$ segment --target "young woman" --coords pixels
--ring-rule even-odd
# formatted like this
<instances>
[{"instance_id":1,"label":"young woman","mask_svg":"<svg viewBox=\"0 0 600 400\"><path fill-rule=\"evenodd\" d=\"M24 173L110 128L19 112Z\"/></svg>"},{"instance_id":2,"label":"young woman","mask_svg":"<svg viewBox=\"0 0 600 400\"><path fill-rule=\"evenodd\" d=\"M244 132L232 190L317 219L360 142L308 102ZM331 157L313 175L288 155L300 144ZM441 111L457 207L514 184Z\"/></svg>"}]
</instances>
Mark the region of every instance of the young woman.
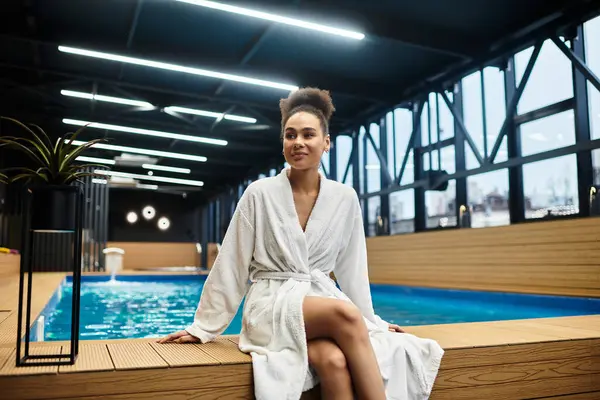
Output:
<instances>
[{"instance_id":1,"label":"young woman","mask_svg":"<svg viewBox=\"0 0 600 400\"><path fill-rule=\"evenodd\" d=\"M328 123L334 108L328 92L304 87L281 100L283 154L290 168L284 169L279 175L254 182L247 188L238 204L222 244L221 250L205 283L193 324L186 329L167 336L158 342L210 342L222 333L232 320L242 300L246 296L239 346L241 351L252 354L255 394L258 400L296 400L305 391L320 383L323 399L386 399L419 400L428 399L444 352L436 342L404 333L398 326L384 322L374 313L369 286L366 247L361 210L356 192L346 185L327 179L318 171L322 154L330 149ZM333 271L340 290L328 276Z\"/></svg>"}]
</instances>

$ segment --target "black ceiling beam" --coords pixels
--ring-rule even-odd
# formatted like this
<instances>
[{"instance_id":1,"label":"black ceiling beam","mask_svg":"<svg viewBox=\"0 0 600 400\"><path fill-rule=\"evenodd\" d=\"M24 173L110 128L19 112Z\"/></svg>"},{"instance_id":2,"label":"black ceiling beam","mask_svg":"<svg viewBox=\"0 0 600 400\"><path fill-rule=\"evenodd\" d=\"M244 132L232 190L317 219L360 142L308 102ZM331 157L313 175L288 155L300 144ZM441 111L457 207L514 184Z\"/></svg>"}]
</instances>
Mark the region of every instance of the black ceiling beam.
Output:
<instances>
[{"instance_id":1,"label":"black ceiling beam","mask_svg":"<svg viewBox=\"0 0 600 400\"><path fill-rule=\"evenodd\" d=\"M127 50L131 49L137 28L138 23L140 14L143 6L144 0L136 0L136 4L128 32L128 35L126 45ZM119 73L118 78L120 81L123 77L125 66L125 64L122 64Z\"/></svg>"},{"instance_id":2,"label":"black ceiling beam","mask_svg":"<svg viewBox=\"0 0 600 400\"><path fill-rule=\"evenodd\" d=\"M320 71L308 71L305 65L303 69L286 71L290 81L294 81L298 86L315 86L326 87L336 96L340 96L352 99L358 99L374 103L389 104L394 103L395 94L400 90L392 83L373 82L355 79L350 79L324 73ZM123 55L134 57L138 54L143 54L144 58L152 59L153 55L141 48L136 49L136 54L130 54L122 49L122 45L118 47L107 45L95 46L91 44L73 44L79 47L87 47L92 46L93 50L104 51L113 51ZM0 35L0 38L17 42L25 42L31 45L37 45L55 49L61 44L28 37L7 35ZM252 76L262 75L269 76L274 72L281 73L268 63L267 65L253 65ZM206 59L201 63L206 66L220 64L219 60ZM64 55L73 60L86 57L74 55ZM220 99L212 95L199 95L213 100ZM41 68L35 68L36 72L41 71L45 73L47 69ZM242 73L233 69L228 73ZM99 79L93 78L97 83L102 81ZM233 104L233 102L223 99L227 102ZM178 61L170 61L176 63Z\"/></svg>"},{"instance_id":3,"label":"black ceiling beam","mask_svg":"<svg viewBox=\"0 0 600 400\"><path fill-rule=\"evenodd\" d=\"M600 13L600 3L586 0L573 0L564 8L515 31L511 34L490 45L477 57L472 60L464 60L451 64L445 68L440 68L436 73L432 74L416 83L406 84L404 90L398 94L398 104L406 104L423 94L447 89L463 77L484 67L490 65L499 66L503 69L506 64L506 59L516 53L534 45L537 40L553 37L557 32L563 32L596 16ZM380 119L391 109L387 107L374 105L371 109L370 119L375 120ZM358 117L355 121L344 125L344 131L353 128L359 119Z\"/></svg>"},{"instance_id":4,"label":"black ceiling beam","mask_svg":"<svg viewBox=\"0 0 600 400\"><path fill-rule=\"evenodd\" d=\"M33 66L18 64L7 62L0 62L0 68L14 69L19 70L28 71L36 73L40 71L45 74L66 77L88 82L96 82L117 87L127 88L156 93L161 94L187 98L204 101L209 101L221 104L247 106L258 109L277 110L278 104L271 105L225 97L214 97L210 95L174 90L169 88L138 84L97 76L48 68L37 68Z\"/></svg>"},{"instance_id":5,"label":"black ceiling beam","mask_svg":"<svg viewBox=\"0 0 600 400\"><path fill-rule=\"evenodd\" d=\"M356 29L363 31L367 40L387 39L430 52L463 59L470 59L474 53L474 46L477 42L471 35L467 35L434 26L430 24L415 23L415 21L402 19L401 15L373 11L373 7L369 12L358 12L350 7L342 6L339 1L323 0L304 0L299 12L307 17L298 17L305 20L314 21L310 16L314 15L323 16L334 15L337 21L346 21L346 26L361 27ZM271 4L271 12L277 14L277 8L282 14L289 15L299 14L292 6L278 4ZM232 1L241 5L242 1Z\"/></svg>"}]
</instances>

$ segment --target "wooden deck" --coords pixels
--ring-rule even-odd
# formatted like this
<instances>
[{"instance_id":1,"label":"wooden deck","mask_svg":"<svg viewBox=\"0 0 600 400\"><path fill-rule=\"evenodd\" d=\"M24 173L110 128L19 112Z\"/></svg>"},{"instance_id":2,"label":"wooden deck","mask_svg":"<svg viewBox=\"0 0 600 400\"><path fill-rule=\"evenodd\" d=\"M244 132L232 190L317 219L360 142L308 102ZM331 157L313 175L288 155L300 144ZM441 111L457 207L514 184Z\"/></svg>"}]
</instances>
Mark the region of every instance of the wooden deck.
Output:
<instances>
[{"instance_id":1,"label":"wooden deck","mask_svg":"<svg viewBox=\"0 0 600 400\"><path fill-rule=\"evenodd\" d=\"M157 344L147 339L80 342L80 354L75 366L15 368L16 308L16 279L3 283L0 299L0 399L109 399L114 400L159 398L168 400L253 398L251 358L238 350L235 336L224 336L211 344ZM422 326L406 328L409 333L437 340L446 350L431 400L485 399L490 400L531 399L556 399L569 400L600 399L600 315L591 316L536 319L513 321ZM39 313L63 278L64 274L39 274L35 276L34 287L33 316ZM32 347L32 354L67 352L69 344L65 342L41 342ZM307 394L305 398L318 398L317 392Z\"/></svg>"}]
</instances>

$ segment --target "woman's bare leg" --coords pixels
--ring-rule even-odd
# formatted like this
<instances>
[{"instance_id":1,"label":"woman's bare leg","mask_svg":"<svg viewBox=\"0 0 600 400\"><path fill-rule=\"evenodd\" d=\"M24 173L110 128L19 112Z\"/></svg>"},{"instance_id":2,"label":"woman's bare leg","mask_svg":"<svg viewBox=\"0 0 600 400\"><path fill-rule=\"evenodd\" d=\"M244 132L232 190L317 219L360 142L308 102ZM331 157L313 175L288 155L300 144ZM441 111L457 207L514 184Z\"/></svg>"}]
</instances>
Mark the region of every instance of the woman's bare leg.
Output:
<instances>
[{"instance_id":1,"label":"woman's bare leg","mask_svg":"<svg viewBox=\"0 0 600 400\"><path fill-rule=\"evenodd\" d=\"M361 313L354 305L346 301L317 297L308 296L304 298L303 310L307 340L320 339L332 339L342 351L347 361L353 384L359 399L372 400L385 400L385 394L383 382L374 352L370 342L366 326Z\"/></svg>"},{"instance_id":2,"label":"woman's bare leg","mask_svg":"<svg viewBox=\"0 0 600 400\"><path fill-rule=\"evenodd\" d=\"M328 339L314 339L308 341L308 359L310 363L316 371L320 379L321 393L322 400L353 400L353 393L352 382L346 359L343 352L336 343Z\"/></svg>"}]
</instances>

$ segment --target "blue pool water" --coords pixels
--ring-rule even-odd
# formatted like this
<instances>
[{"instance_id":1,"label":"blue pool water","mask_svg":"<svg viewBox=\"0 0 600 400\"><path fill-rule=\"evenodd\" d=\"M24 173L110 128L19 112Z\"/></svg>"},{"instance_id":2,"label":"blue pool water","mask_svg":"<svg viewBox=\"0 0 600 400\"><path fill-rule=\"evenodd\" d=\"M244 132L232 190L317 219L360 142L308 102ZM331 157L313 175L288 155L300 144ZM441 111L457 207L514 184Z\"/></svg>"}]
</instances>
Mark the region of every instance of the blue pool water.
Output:
<instances>
[{"instance_id":1,"label":"blue pool water","mask_svg":"<svg viewBox=\"0 0 600 400\"><path fill-rule=\"evenodd\" d=\"M111 283L107 277L93 277L87 276L82 278L81 295L80 339L111 339L159 337L184 328L192 321L205 278L194 276L123 276ZM600 299L528 295L403 287L399 286L371 285L375 311L385 320L403 326L518 319L595 314L600 313ZM70 335L72 288L69 277L57 291L42 313L44 317L44 340L68 340ZM225 334L238 334L241 329L241 307Z\"/></svg>"}]
</instances>

